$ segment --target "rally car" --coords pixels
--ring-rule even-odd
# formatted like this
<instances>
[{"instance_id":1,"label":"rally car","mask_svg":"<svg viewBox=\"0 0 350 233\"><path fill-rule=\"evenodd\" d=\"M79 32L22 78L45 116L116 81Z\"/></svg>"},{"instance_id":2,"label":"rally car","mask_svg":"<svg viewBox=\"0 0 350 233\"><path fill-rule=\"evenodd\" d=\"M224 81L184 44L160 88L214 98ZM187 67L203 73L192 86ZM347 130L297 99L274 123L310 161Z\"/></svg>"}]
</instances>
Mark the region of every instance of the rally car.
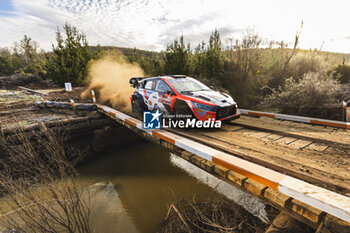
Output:
<instances>
[{"instance_id":1,"label":"rally car","mask_svg":"<svg viewBox=\"0 0 350 233\"><path fill-rule=\"evenodd\" d=\"M215 91L198 81L190 77L183 75L170 75L168 76L140 78L135 77L130 79L129 83L136 89L130 98L132 106L132 111L137 114L140 114L144 111L154 111L158 110L164 113L180 115L189 115L203 121L210 119L215 120L229 120L239 118L240 114L236 102L228 94Z\"/></svg>"}]
</instances>

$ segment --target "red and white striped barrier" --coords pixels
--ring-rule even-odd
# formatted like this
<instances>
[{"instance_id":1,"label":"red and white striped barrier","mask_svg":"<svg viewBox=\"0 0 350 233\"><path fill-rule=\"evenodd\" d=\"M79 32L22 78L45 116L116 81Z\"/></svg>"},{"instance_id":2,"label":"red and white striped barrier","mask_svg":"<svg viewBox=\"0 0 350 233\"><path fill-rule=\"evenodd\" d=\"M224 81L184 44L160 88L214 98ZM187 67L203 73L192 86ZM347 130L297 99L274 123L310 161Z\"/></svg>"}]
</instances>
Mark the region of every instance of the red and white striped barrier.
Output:
<instances>
[{"instance_id":1,"label":"red and white striped barrier","mask_svg":"<svg viewBox=\"0 0 350 233\"><path fill-rule=\"evenodd\" d=\"M151 130L143 128L143 123L141 121L109 107L101 105L97 105L98 109L141 130L146 132L167 142L212 162L220 165L271 188L307 204L350 223L350 198L328 190L308 183L300 180L253 163L236 157L230 154L225 153L194 141L180 136L164 130L159 129Z\"/></svg>"},{"instance_id":2,"label":"red and white striped barrier","mask_svg":"<svg viewBox=\"0 0 350 233\"><path fill-rule=\"evenodd\" d=\"M92 89L91 92L93 104L96 104L96 100L95 93Z\"/></svg>"},{"instance_id":3,"label":"red and white striped barrier","mask_svg":"<svg viewBox=\"0 0 350 233\"><path fill-rule=\"evenodd\" d=\"M292 121L305 123L318 125L335 127L338 128L350 129L350 123L348 122L337 121L331 120L322 119L318 118L314 118L298 116L283 114L279 114L266 112L256 111L244 109L239 109L243 115L244 114L254 116L258 116L274 118L275 119Z\"/></svg>"}]
</instances>

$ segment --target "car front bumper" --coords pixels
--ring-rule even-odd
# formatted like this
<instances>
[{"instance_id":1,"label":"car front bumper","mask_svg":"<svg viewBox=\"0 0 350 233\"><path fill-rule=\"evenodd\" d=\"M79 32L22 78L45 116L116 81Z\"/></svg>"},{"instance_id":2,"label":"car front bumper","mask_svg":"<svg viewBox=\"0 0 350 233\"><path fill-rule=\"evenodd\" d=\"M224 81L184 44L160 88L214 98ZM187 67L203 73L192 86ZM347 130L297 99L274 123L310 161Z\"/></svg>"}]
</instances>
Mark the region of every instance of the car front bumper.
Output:
<instances>
[{"instance_id":1,"label":"car front bumper","mask_svg":"<svg viewBox=\"0 0 350 233\"><path fill-rule=\"evenodd\" d=\"M232 120L239 118L240 118L241 114L242 113L238 110L240 109L237 109L236 114L232 115L219 119L218 118L219 121Z\"/></svg>"}]
</instances>

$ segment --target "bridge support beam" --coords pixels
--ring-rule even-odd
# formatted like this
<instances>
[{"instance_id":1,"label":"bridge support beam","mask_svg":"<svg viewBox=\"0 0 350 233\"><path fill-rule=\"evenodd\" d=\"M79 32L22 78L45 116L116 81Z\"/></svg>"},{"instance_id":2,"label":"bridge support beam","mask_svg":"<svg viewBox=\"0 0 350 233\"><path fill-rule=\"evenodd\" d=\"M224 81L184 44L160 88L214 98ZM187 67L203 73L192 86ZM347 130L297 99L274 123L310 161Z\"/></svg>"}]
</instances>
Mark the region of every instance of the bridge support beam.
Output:
<instances>
[{"instance_id":1,"label":"bridge support beam","mask_svg":"<svg viewBox=\"0 0 350 233\"><path fill-rule=\"evenodd\" d=\"M291 233L300 232L300 229L304 228L303 224L300 222L291 217L287 214L281 211L275 218L271 224L268 228L265 233Z\"/></svg>"}]
</instances>

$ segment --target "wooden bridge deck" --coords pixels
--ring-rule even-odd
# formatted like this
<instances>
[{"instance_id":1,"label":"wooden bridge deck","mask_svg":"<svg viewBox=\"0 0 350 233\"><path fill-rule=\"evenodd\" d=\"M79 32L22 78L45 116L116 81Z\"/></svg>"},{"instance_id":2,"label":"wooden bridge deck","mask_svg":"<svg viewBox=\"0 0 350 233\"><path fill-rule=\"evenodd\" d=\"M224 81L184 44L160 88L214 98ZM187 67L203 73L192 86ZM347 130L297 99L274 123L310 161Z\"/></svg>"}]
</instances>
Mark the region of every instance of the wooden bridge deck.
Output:
<instances>
[{"instance_id":1,"label":"wooden bridge deck","mask_svg":"<svg viewBox=\"0 0 350 233\"><path fill-rule=\"evenodd\" d=\"M146 138L167 148L185 159L202 168L221 177L226 181L239 187L244 190L253 194L268 203L316 229L325 224L335 232L350 232L350 212L349 183L349 131L342 129L326 128L322 126L307 126L297 123L285 122L272 120L250 118L244 117L230 124L224 125L221 129L211 130L178 130L170 132L162 129L154 130L144 129L141 121L137 118L103 105L97 105L98 111ZM334 167L334 160L338 166ZM46 103L38 103L39 106Z\"/></svg>"}]
</instances>

